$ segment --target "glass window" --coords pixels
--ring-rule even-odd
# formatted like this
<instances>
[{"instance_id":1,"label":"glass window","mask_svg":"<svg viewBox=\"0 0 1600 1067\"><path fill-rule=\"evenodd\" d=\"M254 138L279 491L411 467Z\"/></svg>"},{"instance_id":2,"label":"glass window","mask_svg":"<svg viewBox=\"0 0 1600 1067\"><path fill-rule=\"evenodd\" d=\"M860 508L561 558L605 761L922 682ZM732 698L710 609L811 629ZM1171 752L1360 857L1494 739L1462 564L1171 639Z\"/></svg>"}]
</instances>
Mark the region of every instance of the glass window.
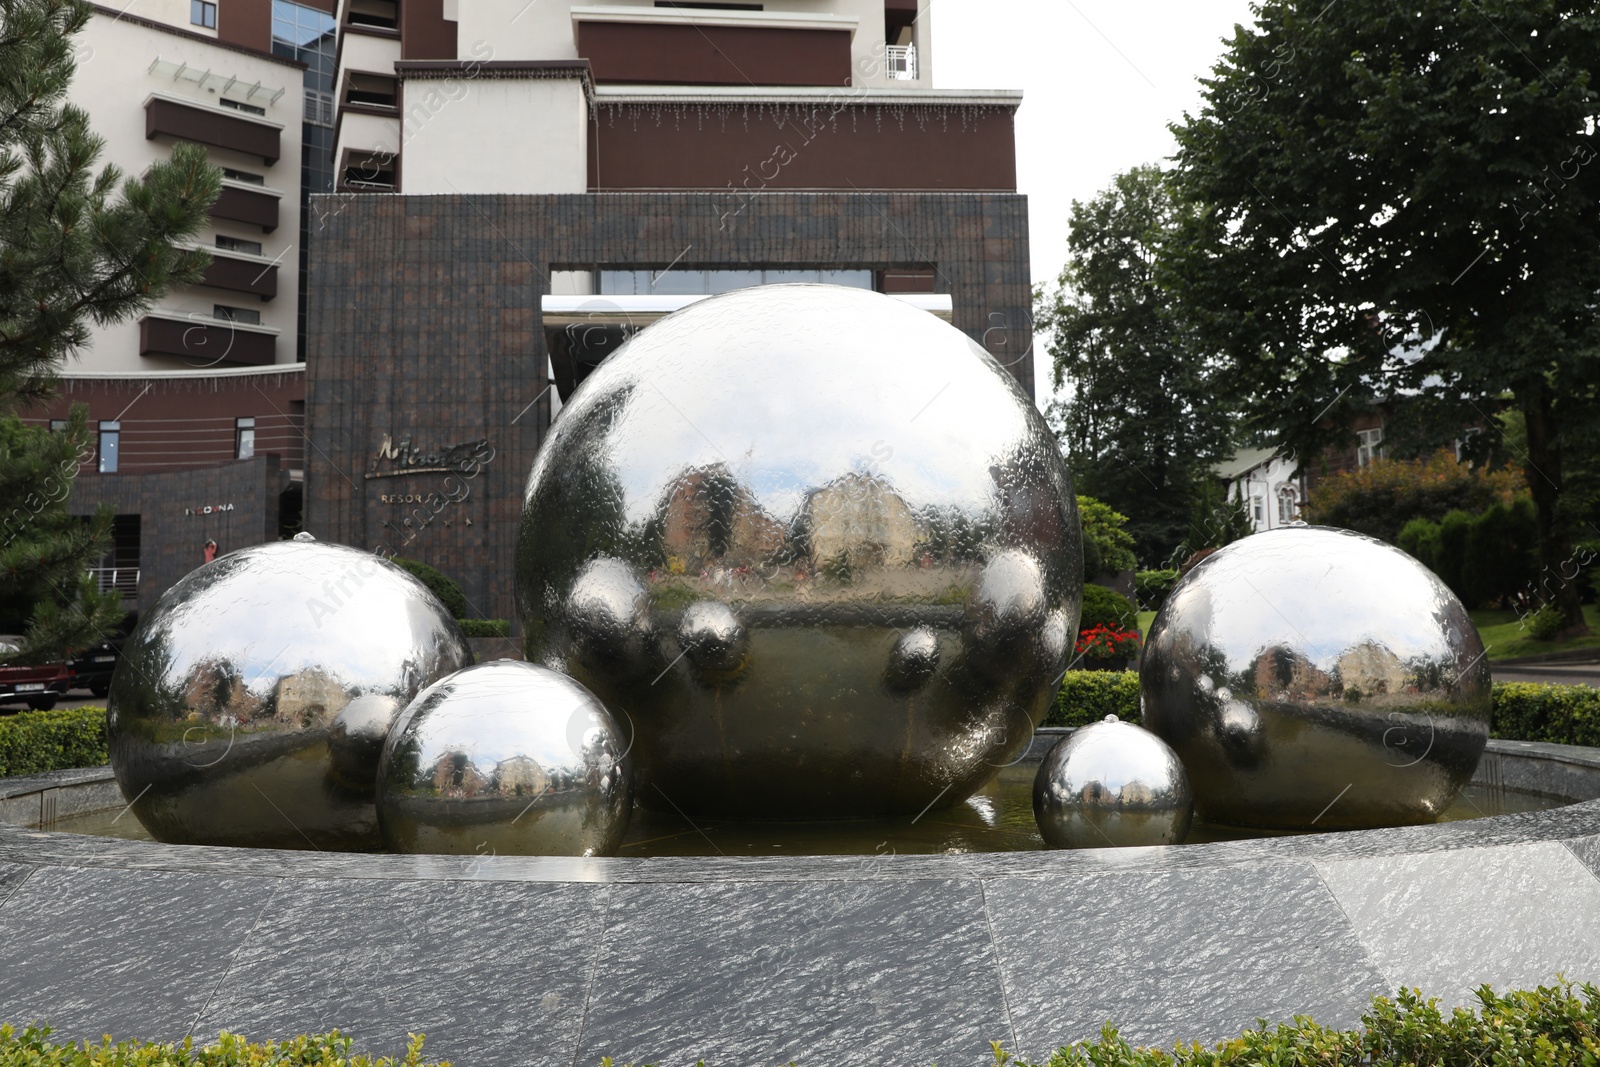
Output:
<instances>
[{"instance_id":1,"label":"glass window","mask_svg":"<svg viewBox=\"0 0 1600 1067\"><path fill-rule=\"evenodd\" d=\"M1262 497L1258 495L1252 495L1251 501L1253 521L1259 526L1264 520L1264 510Z\"/></svg>"},{"instance_id":2,"label":"glass window","mask_svg":"<svg viewBox=\"0 0 1600 1067\"><path fill-rule=\"evenodd\" d=\"M1358 431L1357 465L1363 467L1371 463L1374 459L1382 458L1383 452L1381 445L1382 439L1382 427Z\"/></svg>"},{"instance_id":3,"label":"glass window","mask_svg":"<svg viewBox=\"0 0 1600 1067\"><path fill-rule=\"evenodd\" d=\"M601 269L599 291L603 295L693 295L716 294L759 285L795 282L833 284L871 290L874 283L874 272L870 270L831 270L792 268L762 269L708 269L675 268L663 271Z\"/></svg>"},{"instance_id":4,"label":"glass window","mask_svg":"<svg viewBox=\"0 0 1600 1067\"><path fill-rule=\"evenodd\" d=\"M100 473L114 473L118 471L119 461L120 422L101 420L99 424L99 460L98 469Z\"/></svg>"},{"instance_id":5,"label":"glass window","mask_svg":"<svg viewBox=\"0 0 1600 1067\"><path fill-rule=\"evenodd\" d=\"M1295 488L1291 486L1282 486L1278 492L1278 523L1286 524L1294 522L1296 518L1297 502L1297 494Z\"/></svg>"},{"instance_id":6,"label":"glass window","mask_svg":"<svg viewBox=\"0 0 1600 1067\"><path fill-rule=\"evenodd\" d=\"M216 29L217 4L208 0L191 0L191 24L205 28Z\"/></svg>"},{"instance_id":7,"label":"glass window","mask_svg":"<svg viewBox=\"0 0 1600 1067\"><path fill-rule=\"evenodd\" d=\"M220 249L257 255L261 255L263 247L261 243L218 234L215 239L215 246Z\"/></svg>"},{"instance_id":8,"label":"glass window","mask_svg":"<svg viewBox=\"0 0 1600 1067\"><path fill-rule=\"evenodd\" d=\"M221 106L245 113L262 116L267 115L264 107L226 98L222 98L218 101Z\"/></svg>"},{"instance_id":9,"label":"glass window","mask_svg":"<svg viewBox=\"0 0 1600 1067\"><path fill-rule=\"evenodd\" d=\"M255 417L241 417L236 419L236 459L249 459L254 457L255 437Z\"/></svg>"},{"instance_id":10,"label":"glass window","mask_svg":"<svg viewBox=\"0 0 1600 1067\"><path fill-rule=\"evenodd\" d=\"M261 325L261 313L257 310L221 305L214 305L213 317L219 319L242 324L255 325Z\"/></svg>"},{"instance_id":11,"label":"glass window","mask_svg":"<svg viewBox=\"0 0 1600 1067\"><path fill-rule=\"evenodd\" d=\"M223 178L230 180L253 185L264 186L265 180L263 175L242 171L227 167L221 168Z\"/></svg>"}]
</instances>

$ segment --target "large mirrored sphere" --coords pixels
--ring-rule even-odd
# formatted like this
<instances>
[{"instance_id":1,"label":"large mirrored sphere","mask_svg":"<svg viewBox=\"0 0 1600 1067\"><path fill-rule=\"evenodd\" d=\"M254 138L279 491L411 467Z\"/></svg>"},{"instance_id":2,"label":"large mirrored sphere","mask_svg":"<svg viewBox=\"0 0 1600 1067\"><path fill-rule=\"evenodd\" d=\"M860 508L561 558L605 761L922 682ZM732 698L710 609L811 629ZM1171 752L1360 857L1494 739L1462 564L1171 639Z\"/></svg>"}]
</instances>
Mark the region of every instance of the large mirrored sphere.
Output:
<instances>
[{"instance_id":1,"label":"large mirrored sphere","mask_svg":"<svg viewBox=\"0 0 1600 1067\"><path fill-rule=\"evenodd\" d=\"M127 640L113 678L107 707L111 762L123 795L155 838L166 842L290 848L367 849L381 847L374 800L378 759L392 719L429 683L473 662L457 624L436 597L410 574L373 554L338 545L298 540L266 544L234 552L194 570L163 595Z\"/></svg>"},{"instance_id":2,"label":"large mirrored sphere","mask_svg":"<svg viewBox=\"0 0 1600 1067\"><path fill-rule=\"evenodd\" d=\"M1486 744L1490 719L1490 675L1482 643L1461 602L1435 575L1397 548L1347 530L1300 526L1256 534L1225 547L1196 566L1174 589L1150 628L1141 666L1142 722L1179 752L1194 785L1198 816L1213 821L1256 827L1335 829L1425 823L1441 815L1472 776Z\"/></svg>"},{"instance_id":3,"label":"large mirrored sphere","mask_svg":"<svg viewBox=\"0 0 1600 1067\"><path fill-rule=\"evenodd\" d=\"M1033 796L1035 820L1047 847L1073 849L1181 844L1191 826L1194 810L1192 789L1183 765L1170 747L1148 731L1113 717L1074 730L1052 748L1036 773Z\"/></svg>"},{"instance_id":4,"label":"large mirrored sphere","mask_svg":"<svg viewBox=\"0 0 1600 1067\"><path fill-rule=\"evenodd\" d=\"M1011 373L953 326L886 295L828 286L779 284L707 298L645 329L593 371L561 413L530 474L518 543L517 591L529 659L573 675L635 729L640 801L662 809L776 818L909 814L962 801L1027 745L1065 667L1081 604L1082 561L1075 498L1056 440Z\"/></svg>"},{"instance_id":5,"label":"large mirrored sphere","mask_svg":"<svg viewBox=\"0 0 1600 1067\"><path fill-rule=\"evenodd\" d=\"M387 845L396 852L483 855L610 855L619 847L631 814L633 787L628 738L595 696L567 675L525 662L501 660L475 666L438 681L415 700L395 724L385 748L379 778L379 817Z\"/></svg>"}]
</instances>

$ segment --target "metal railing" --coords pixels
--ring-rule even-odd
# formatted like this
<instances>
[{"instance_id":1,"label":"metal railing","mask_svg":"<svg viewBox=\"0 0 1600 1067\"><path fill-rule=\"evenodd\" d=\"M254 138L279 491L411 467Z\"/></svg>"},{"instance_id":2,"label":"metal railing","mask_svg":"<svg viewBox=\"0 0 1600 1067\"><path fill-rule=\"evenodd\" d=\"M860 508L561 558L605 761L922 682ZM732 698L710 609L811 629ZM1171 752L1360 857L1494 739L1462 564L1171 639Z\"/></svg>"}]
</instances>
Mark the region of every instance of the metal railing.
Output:
<instances>
[{"instance_id":1,"label":"metal railing","mask_svg":"<svg viewBox=\"0 0 1600 1067\"><path fill-rule=\"evenodd\" d=\"M115 590L125 598L131 599L137 597L140 571L139 567L102 567L91 568L89 572L96 580L98 591L103 594Z\"/></svg>"},{"instance_id":2,"label":"metal railing","mask_svg":"<svg viewBox=\"0 0 1600 1067\"><path fill-rule=\"evenodd\" d=\"M335 115L334 94L312 89L305 89L303 121L310 124L330 127L334 125Z\"/></svg>"},{"instance_id":3,"label":"metal railing","mask_svg":"<svg viewBox=\"0 0 1600 1067\"><path fill-rule=\"evenodd\" d=\"M117 442L118 474L201 468L239 461L239 428L235 417L214 416L190 418L121 419ZM278 454L282 470L303 470L306 447L303 415L272 411L254 414L252 455ZM97 470L98 456L88 456L79 470L90 474ZM38 425L45 420L24 420Z\"/></svg>"},{"instance_id":4,"label":"metal railing","mask_svg":"<svg viewBox=\"0 0 1600 1067\"><path fill-rule=\"evenodd\" d=\"M912 44L902 46L888 45L885 50L885 60L888 77L894 80L915 80L917 76L917 61L916 46Z\"/></svg>"}]
</instances>

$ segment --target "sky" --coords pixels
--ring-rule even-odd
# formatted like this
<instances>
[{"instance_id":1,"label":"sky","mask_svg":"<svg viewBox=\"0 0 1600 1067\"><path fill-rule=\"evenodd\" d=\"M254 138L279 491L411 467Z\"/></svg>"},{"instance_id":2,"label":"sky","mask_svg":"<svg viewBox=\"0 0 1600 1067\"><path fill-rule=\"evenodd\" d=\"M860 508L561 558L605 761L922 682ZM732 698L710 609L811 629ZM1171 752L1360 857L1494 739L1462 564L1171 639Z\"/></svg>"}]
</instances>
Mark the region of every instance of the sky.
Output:
<instances>
[{"instance_id":1,"label":"sky","mask_svg":"<svg viewBox=\"0 0 1600 1067\"><path fill-rule=\"evenodd\" d=\"M1176 147L1167 125L1199 109L1199 77L1209 74L1235 24L1253 22L1247 0L940 0L931 7L934 84L940 88L1022 89L1025 94L1016 125L1019 191L1029 196L1030 246L1033 281L1053 284L1065 261L1069 214L1073 200L1087 200L1107 186L1114 174L1140 164L1165 160ZM1042 409L1049 399L1049 359L1039 338L1035 350L1037 398Z\"/></svg>"}]
</instances>

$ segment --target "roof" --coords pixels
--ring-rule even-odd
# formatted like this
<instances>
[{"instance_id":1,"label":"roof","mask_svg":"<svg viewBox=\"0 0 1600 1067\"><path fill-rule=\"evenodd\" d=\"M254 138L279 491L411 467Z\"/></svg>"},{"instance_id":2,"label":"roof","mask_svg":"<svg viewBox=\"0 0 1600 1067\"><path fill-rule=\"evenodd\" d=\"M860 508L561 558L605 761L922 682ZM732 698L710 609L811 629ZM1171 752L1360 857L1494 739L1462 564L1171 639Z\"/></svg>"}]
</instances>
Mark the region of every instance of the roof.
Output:
<instances>
[{"instance_id":1,"label":"roof","mask_svg":"<svg viewBox=\"0 0 1600 1067\"><path fill-rule=\"evenodd\" d=\"M1272 448L1243 449L1230 459L1214 466L1213 471L1217 477L1230 481L1252 470L1265 465L1281 454L1280 450Z\"/></svg>"}]
</instances>

